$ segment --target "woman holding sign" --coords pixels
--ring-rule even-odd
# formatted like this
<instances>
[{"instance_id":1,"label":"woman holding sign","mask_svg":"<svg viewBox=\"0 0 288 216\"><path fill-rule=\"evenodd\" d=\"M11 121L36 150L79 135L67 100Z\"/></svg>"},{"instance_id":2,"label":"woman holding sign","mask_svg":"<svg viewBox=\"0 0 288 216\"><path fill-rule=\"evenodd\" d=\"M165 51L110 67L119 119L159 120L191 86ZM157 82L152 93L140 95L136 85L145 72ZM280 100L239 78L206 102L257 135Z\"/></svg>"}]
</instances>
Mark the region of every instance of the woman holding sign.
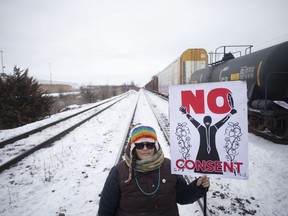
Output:
<instances>
[{"instance_id":1,"label":"woman holding sign","mask_svg":"<svg viewBox=\"0 0 288 216\"><path fill-rule=\"evenodd\" d=\"M103 189L99 205L99 216L119 216L123 215L130 216L149 216L163 215L168 216L179 216L177 204L186 204L193 203L204 195L210 185L210 180L205 174L188 185L182 176L171 174L171 167L170 160L165 158L157 137L155 130L151 127L141 125L133 129L131 133L130 142L125 151L125 159L112 168L106 181Z\"/></svg>"}]
</instances>

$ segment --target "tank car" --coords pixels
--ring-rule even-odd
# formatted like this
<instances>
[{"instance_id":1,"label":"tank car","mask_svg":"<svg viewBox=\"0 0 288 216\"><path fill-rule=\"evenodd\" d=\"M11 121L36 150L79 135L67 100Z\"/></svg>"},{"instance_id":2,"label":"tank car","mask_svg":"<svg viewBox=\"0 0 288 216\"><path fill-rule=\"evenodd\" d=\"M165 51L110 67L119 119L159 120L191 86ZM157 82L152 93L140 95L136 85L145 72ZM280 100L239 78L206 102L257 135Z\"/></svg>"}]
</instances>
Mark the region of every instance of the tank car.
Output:
<instances>
[{"instance_id":1,"label":"tank car","mask_svg":"<svg viewBox=\"0 0 288 216\"><path fill-rule=\"evenodd\" d=\"M190 78L190 83L216 82L223 81L246 80L247 84L248 108L248 114L249 130L265 138L277 143L288 143L288 62L287 58L288 54L288 41L280 44L236 58L227 60L223 56L223 60L203 69L198 70L193 73Z\"/></svg>"},{"instance_id":2,"label":"tank car","mask_svg":"<svg viewBox=\"0 0 288 216\"><path fill-rule=\"evenodd\" d=\"M179 57L170 64L163 70L157 74L158 80L158 92L163 95L168 95L168 86L171 85L187 84L189 83L191 74L195 71L199 69L207 67L208 60L208 56L207 53L205 49L188 49L182 53Z\"/></svg>"}]
</instances>

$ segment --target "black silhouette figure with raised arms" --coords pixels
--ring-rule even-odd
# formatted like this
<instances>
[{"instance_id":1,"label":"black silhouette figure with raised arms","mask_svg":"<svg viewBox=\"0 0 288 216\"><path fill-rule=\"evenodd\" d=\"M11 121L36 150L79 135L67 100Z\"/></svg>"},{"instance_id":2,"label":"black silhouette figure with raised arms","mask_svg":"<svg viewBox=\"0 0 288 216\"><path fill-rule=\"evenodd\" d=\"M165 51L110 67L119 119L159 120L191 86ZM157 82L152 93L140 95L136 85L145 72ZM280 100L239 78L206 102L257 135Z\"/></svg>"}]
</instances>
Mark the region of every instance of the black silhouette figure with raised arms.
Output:
<instances>
[{"instance_id":1,"label":"black silhouette figure with raised arms","mask_svg":"<svg viewBox=\"0 0 288 216\"><path fill-rule=\"evenodd\" d=\"M187 114L186 108L181 106L179 109L182 113L186 115L186 116L199 132L200 138L200 142L199 149L197 155L196 160L202 162L203 160L208 161L210 160L215 162L216 161L220 161L219 155L217 149L215 140L217 131L231 116L237 112L230 103L231 108L232 108L229 114L225 116L225 117L215 124L211 126L212 120L211 116L208 115L204 117L203 121L204 125L202 125L188 113ZM223 172L209 172L201 170L202 169L196 170L195 168L194 172L202 173L219 174L223 174Z\"/></svg>"}]
</instances>

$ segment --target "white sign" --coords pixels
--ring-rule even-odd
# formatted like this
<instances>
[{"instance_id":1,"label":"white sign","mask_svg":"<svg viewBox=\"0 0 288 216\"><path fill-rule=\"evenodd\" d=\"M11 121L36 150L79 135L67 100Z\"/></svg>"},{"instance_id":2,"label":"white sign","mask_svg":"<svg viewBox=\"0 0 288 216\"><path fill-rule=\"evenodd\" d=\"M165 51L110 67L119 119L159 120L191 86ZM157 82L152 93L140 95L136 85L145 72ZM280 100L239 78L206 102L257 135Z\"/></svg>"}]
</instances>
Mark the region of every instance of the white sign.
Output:
<instances>
[{"instance_id":1,"label":"white sign","mask_svg":"<svg viewBox=\"0 0 288 216\"><path fill-rule=\"evenodd\" d=\"M222 178L227 178L248 179L248 134L247 111L247 89L245 81L230 81L228 82L221 82L171 86L169 88L170 132L171 158L171 170L173 174L182 174L196 176L205 174L211 177Z\"/></svg>"}]
</instances>

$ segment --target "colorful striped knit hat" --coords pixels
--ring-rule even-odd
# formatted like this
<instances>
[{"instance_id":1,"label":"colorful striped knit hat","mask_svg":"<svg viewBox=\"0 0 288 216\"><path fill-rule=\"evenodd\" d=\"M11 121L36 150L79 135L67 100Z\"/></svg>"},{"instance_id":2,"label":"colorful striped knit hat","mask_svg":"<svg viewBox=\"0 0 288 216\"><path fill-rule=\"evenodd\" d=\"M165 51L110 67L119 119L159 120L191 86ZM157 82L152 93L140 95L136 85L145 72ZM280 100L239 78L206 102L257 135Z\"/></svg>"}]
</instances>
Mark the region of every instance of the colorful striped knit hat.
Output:
<instances>
[{"instance_id":1,"label":"colorful striped knit hat","mask_svg":"<svg viewBox=\"0 0 288 216\"><path fill-rule=\"evenodd\" d=\"M130 145L133 145L133 148L135 143L146 142L155 142L156 151L157 150L159 150L159 145L158 145L156 132L152 127L148 126L143 126L141 125L137 127L132 130L130 140Z\"/></svg>"}]
</instances>

